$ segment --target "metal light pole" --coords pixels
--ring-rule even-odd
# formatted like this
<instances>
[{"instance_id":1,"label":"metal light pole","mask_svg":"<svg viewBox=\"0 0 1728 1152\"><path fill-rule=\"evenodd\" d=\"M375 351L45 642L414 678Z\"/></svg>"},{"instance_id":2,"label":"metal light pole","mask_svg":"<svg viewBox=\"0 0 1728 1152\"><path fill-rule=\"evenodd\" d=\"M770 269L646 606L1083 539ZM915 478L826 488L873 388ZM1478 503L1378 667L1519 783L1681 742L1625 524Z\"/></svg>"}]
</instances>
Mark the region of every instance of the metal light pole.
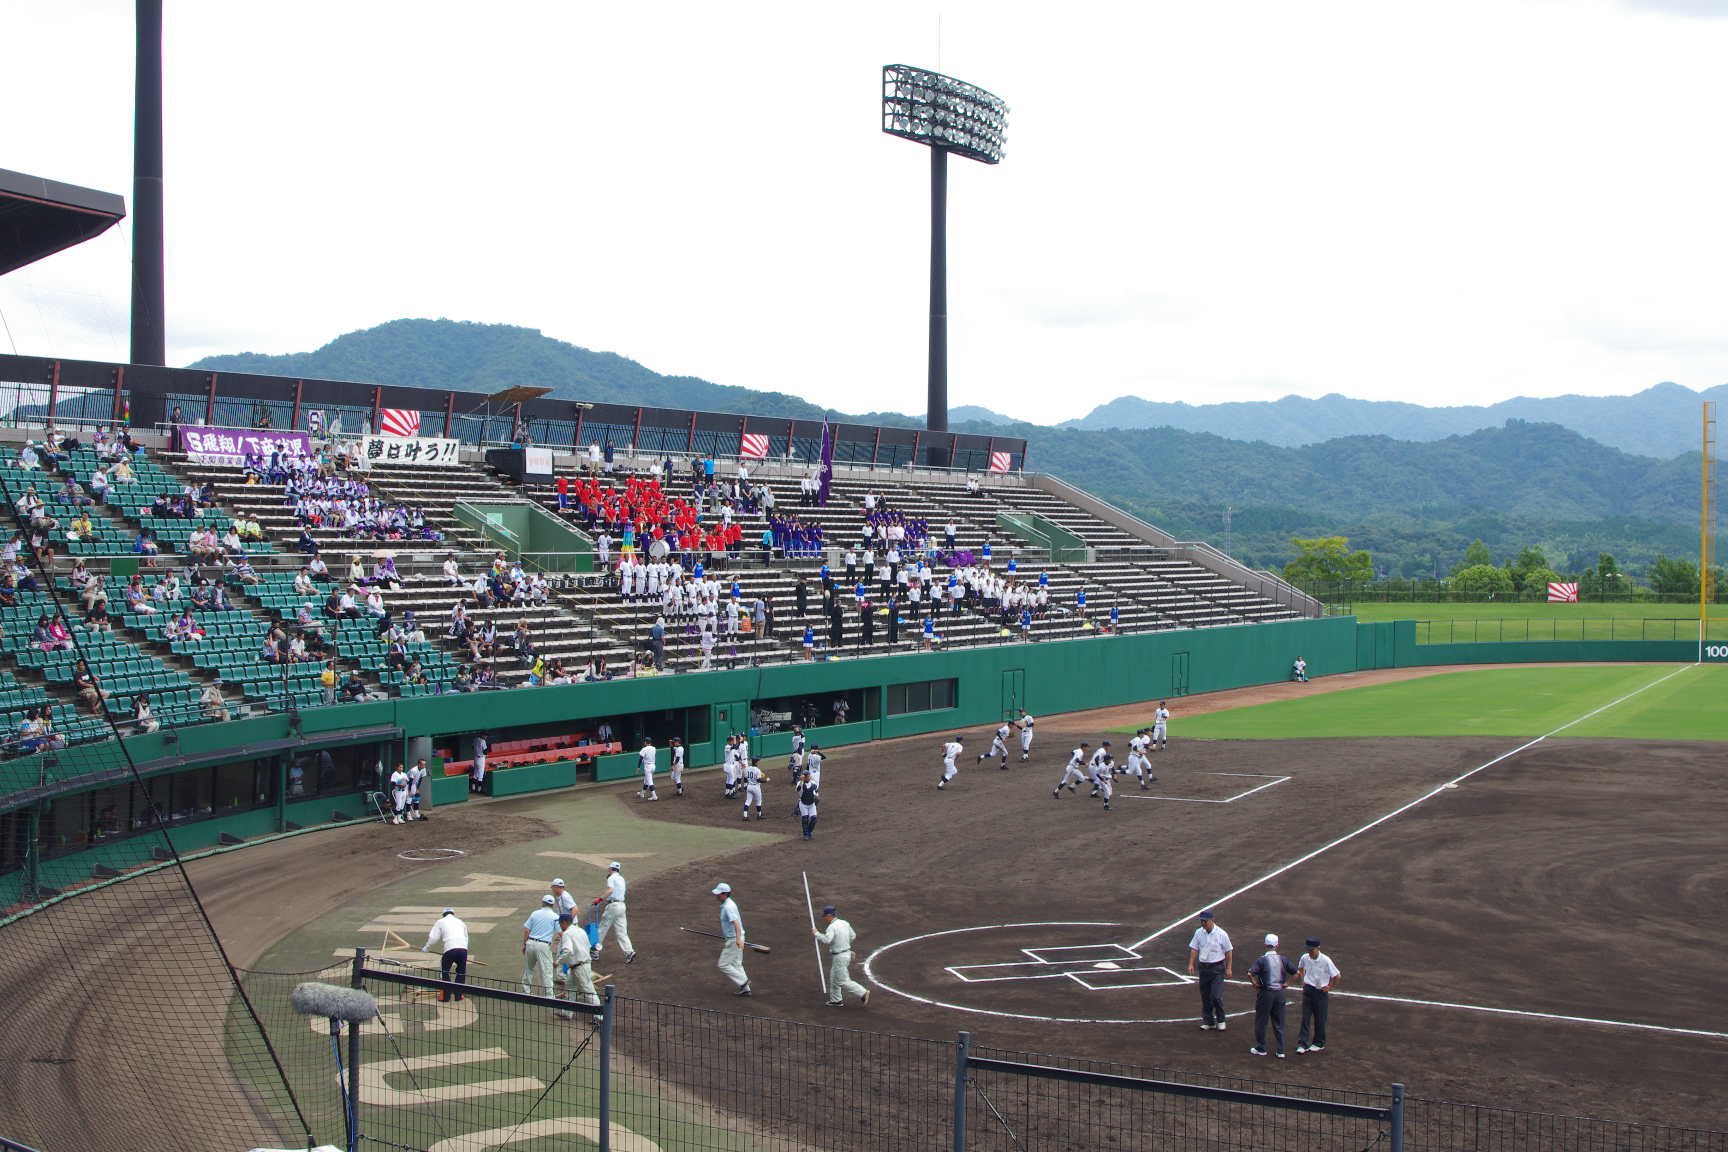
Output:
<instances>
[{"instance_id":1,"label":"metal light pole","mask_svg":"<svg viewBox=\"0 0 1728 1152\"><path fill-rule=\"evenodd\" d=\"M946 243L947 155L951 152L989 165L1002 159L1008 109L1004 102L986 90L940 74L903 65L888 65L883 68L883 131L927 146L931 149L929 333L926 428L934 433L947 431L947 277ZM951 461L946 443L933 437L928 462L943 467Z\"/></svg>"},{"instance_id":2,"label":"metal light pole","mask_svg":"<svg viewBox=\"0 0 1728 1152\"><path fill-rule=\"evenodd\" d=\"M133 214L133 249L130 362L165 367L165 303L162 88L162 0L136 0L135 115Z\"/></svg>"}]
</instances>

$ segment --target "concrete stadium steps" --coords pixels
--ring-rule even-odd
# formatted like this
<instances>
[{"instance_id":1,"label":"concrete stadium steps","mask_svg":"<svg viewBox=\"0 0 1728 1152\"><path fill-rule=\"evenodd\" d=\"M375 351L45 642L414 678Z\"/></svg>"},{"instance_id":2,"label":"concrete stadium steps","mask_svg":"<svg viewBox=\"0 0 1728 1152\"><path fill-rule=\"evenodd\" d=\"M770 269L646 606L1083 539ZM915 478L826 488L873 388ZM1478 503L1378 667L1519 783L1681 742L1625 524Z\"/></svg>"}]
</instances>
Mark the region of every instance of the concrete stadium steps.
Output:
<instances>
[{"instance_id":1,"label":"concrete stadium steps","mask_svg":"<svg viewBox=\"0 0 1728 1152\"><path fill-rule=\"evenodd\" d=\"M1085 541L1088 546L1098 549L1146 548L1147 542L1064 501L1054 494L1030 487L993 484L984 489L988 497L1008 509L1029 512L1049 520Z\"/></svg>"}]
</instances>

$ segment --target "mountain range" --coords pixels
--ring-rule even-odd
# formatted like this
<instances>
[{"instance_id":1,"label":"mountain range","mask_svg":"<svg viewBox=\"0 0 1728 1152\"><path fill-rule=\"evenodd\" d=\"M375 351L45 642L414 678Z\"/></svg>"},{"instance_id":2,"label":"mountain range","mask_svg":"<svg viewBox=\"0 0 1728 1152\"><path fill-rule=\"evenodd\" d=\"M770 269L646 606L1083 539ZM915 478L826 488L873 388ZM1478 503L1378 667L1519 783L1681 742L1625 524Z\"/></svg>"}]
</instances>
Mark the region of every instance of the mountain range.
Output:
<instances>
[{"instance_id":1,"label":"mountain range","mask_svg":"<svg viewBox=\"0 0 1728 1152\"><path fill-rule=\"evenodd\" d=\"M949 413L953 429L1027 437L1029 463L1104 496L1179 535L1224 544L1248 563L1270 567L1290 557L1292 536L1344 535L1373 554L1383 575L1412 576L1450 569L1473 538L1481 538L1499 557L1542 544L1555 568L1579 570L1607 550L1634 573L1662 552L1682 556L1696 549L1699 403L1728 387L1701 394L1665 383L1628 397L1521 398L1483 407L1438 408L1330 397L1219 405L1158 404L1126 397L1055 428L1012 421L987 409L960 406ZM555 341L532 329L435 320L401 320L343 336L313 352L274 356L247 353L204 358L194 368L490 391L523 382L549 386L558 397L808 418L834 416L870 423L916 425L922 420L897 413L842 414L790 395L661 375L626 357ZM1109 421L1144 421L1152 425L1110 426Z\"/></svg>"}]
</instances>

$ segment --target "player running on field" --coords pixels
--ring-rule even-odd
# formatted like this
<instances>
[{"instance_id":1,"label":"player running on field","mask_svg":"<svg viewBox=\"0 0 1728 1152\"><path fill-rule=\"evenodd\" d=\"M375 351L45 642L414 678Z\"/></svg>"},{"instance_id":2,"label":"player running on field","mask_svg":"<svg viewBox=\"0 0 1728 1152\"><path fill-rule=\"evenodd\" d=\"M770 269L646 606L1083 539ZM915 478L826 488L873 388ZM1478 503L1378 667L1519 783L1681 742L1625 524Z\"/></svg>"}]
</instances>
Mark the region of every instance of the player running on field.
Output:
<instances>
[{"instance_id":1,"label":"player running on field","mask_svg":"<svg viewBox=\"0 0 1728 1152\"><path fill-rule=\"evenodd\" d=\"M993 735L991 744L988 750L977 757L976 762L981 763L985 758L1000 757L1000 769L1006 770L1008 766L1008 751L1007 742L1010 737L1012 729L1009 723L1004 722L998 728Z\"/></svg>"},{"instance_id":2,"label":"player running on field","mask_svg":"<svg viewBox=\"0 0 1728 1152\"><path fill-rule=\"evenodd\" d=\"M963 738L956 734L943 747L943 773L936 786L940 790L945 789L945 784L957 774L956 758L963 752Z\"/></svg>"},{"instance_id":3,"label":"player running on field","mask_svg":"<svg viewBox=\"0 0 1728 1152\"><path fill-rule=\"evenodd\" d=\"M1170 715L1166 701L1160 701L1159 705L1154 714L1154 723L1151 734L1151 745L1154 750L1167 750L1167 727Z\"/></svg>"},{"instance_id":4,"label":"player running on field","mask_svg":"<svg viewBox=\"0 0 1728 1152\"><path fill-rule=\"evenodd\" d=\"M1093 752L1087 764L1087 768L1092 787L1089 795L1096 798L1099 794L1098 781L1100 775L1114 771L1110 741L1103 741L1099 747Z\"/></svg>"},{"instance_id":5,"label":"player running on field","mask_svg":"<svg viewBox=\"0 0 1728 1152\"><path fill-rule=\"evenodd\" d=\"M1020 731L1020 762L1029 762L1034 733L1035 719L1028 713L1023 710L1017 725Z\"/></svg>"},{"instance_id":6,"label":"player running on field","mask_svg":"<svg viewBox=\"0 0 1728 1152\"><path fill-rule=\"evenodd\" d=\"M1113 760L1106 754L1094 770L1092 795L1103 798L1103 811L1110 811L1115 771Z\"/></svg>"},{"instance_id":7,"label":"player running on field","mask_svg":"<svg viewBox=\"0 0 1728 1152\"><path fill-rule=\"evenodd\" d=\"M1062 778L1052 792L1053 798L1059 798L1061 790L1065 785L1072 792L1076 784L1087 779L1086 765L1087 751L1090 746L1087 742L1081 742L1071 753L1070 758L1066 764Z\"/></svg>"}]
</instances>

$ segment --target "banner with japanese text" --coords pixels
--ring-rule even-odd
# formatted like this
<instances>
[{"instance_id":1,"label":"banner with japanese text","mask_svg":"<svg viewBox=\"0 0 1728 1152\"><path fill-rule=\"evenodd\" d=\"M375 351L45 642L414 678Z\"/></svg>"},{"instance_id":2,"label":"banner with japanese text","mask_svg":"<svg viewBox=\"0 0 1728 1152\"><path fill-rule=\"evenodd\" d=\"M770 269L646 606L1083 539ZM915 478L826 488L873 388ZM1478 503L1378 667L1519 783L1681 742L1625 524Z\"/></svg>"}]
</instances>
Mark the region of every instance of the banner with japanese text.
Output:
<instances>
[{"instance_id":1,"label":"banner with japanese text","mask_svg":"<svg viewBox=\"0 0 1728 1152\"><path fill-rule=\"evenodd\" d=\"M460 464L460 441L456 439L409 437L386 435L368 435L360 438L362 458L370 465L456 466Z\"/></svg>"},{"instance_id":2,"label":"banner with japanese text","mask_svg":"<svg viewBox=\"0 0 1728 1152\"><path fill-rule=\"evenodd\" d=\"M310 436L305 432L268 429L249 429L188 426L182 425L177 428L177 448L186 452L193 463L240 468L248 457L262 458L266 463L274 452L285 456L308 456L314 454Z\"/></svg>"}]
</instances>

